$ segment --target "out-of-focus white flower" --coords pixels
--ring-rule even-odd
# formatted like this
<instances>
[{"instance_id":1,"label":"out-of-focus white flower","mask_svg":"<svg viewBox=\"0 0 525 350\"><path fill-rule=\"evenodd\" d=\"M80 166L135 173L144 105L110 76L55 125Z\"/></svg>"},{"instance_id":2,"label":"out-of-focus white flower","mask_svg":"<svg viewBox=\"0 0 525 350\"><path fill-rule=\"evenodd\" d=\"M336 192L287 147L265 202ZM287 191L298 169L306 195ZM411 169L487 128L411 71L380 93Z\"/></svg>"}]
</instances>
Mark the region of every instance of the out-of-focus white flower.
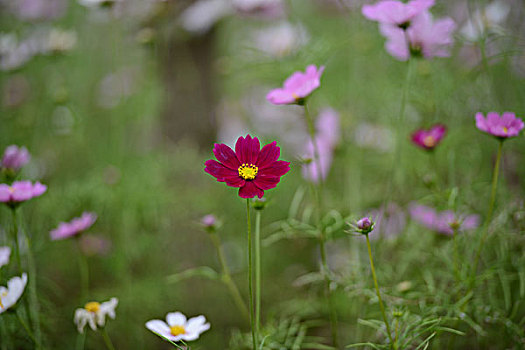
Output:
<instances>
[{"instance_id":1,"label":"out-of-focus white flower","mask_svg":"<svg viewBox=\"0 0 525 350\"><path fill-rule=\"evenodd\" d=\"M478 40L489 32L502 32L503 30L500 25L505 21L509 14L511 7L506 1L496 0L487 5L485 8L476 10L463 26L460 31L460 32L464 38L470 41L476 41Z\"/></svg>"},{"instance_id":2,"label":"out-of-focus white flower","mask_svg":"<svg viewBox=\"0 0 525 350\"><path fill-rule=\"evenodd\" d=\"M0 286L0 314L15 305L20 298L24 291L25 287L27 283L27 274L23 273L21 277L13 277L8 281L7 288L3 286Z\"/></svg>"},{"instance_id":3,"label":"out-of-focus white flower","mask_svg":"<svg viewBox=\"0 0 525 350\"><path fill-rule=\"evenodd\" d=\"M54 53L59 53L68 51L74 48L77 42L77 35L75 31L56 29L58 28L53 28L49 33L48 37L47 48L48 51Z\"/></svg>"},{"instance_id":4,"label":"out-of-focus white flower","mask_svg":"<svg viewBox=\"0 0 525 350\"><path fill-rule=\"evenodd\" d=\"M361 123L356 127L354 134L354 139L357 145L361 147L374 149L378 151L385 152L390 152L393 148L394 139L391 130L385 127L368 123Z\"/></svg>"},{"instance_id":5,"label":"out-of-focus white flower","mask_svg":"<svg viewBox=\"0 0 525 350\"><path fill-rule=\"evenodd\" d=\"M179 312L175 312L171 313L167 313L166 322L159 320L151 320L146 323L146 328L147 328L154 333L164 338L174 342L183 341L193 341L199 338L200 334L206 331L210 328L210 324L206 322L205 317L201 315L187 320L186 316Z\"/></svg>"},{"instance_id":6,"label":"out-of-focus white flower","mask_svg":"<svg viewBox=\"0 0 525 350\"><path fill-rule=\"evenodd\" d=\"M4 247L0 247L0 267L1 267L8 264L11 252L11 251L10 247L6 246L2 246Z\"/></svg>"},{"instance_id":7,"label":"out-of-focus white flower","mask_svg":"<svg viewBox=\"0 0 525 350\"><path fill-rule=\"evenodd\" d=\"M294 25L288 22L282 22L279 24L257 31L254 36L255 47L259 50L273 57L283 57L291 54L297 51L299 48L307 43L309 39L305 29L299 25Z\"/></svg>"},{"instance_id":8,"label":"out-of-focus white flower","mask_svg":"<svg viewBox=\"0 0 525 350\"><path fill-rule=\"evenodd\" d=\"M225 0L201 0L194 3L184 10L180 16L181 26L187 31L196 34L201 34L205 33L213 27L213 25L226 16L233 13L233 9L229 1Z\"/></svg>"},{"instance_id":9,"label":"out-of-focus white flower","mask_svg":"<svg viewBox=\"0 0 525 350\"><path fill-rule=\"evenodd\" d=\"M113 319L116 317L115 310L118 304L118 299L114 297L109 300L109 301L101 303L93 301L88 303L82 308L76 309L74 317L74 321L77 326L79 332L82 333L86 324L89 324L90 328L95 331L99 327L103 327L106 321L106 317Z\"/></svg>"}]
</instances>

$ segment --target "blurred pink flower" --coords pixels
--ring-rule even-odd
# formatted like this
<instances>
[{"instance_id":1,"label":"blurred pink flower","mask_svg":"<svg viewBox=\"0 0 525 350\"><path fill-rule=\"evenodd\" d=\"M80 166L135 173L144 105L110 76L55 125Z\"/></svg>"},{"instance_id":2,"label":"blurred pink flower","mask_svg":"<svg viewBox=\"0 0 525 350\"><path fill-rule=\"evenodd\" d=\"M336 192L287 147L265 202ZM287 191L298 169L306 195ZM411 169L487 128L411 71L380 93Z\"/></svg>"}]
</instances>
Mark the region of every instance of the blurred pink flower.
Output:
<instances>
[{"instance_id":1,"label":"blurred pink flower","mask_svg":"<svg viewBox=\"0 0 525 350\"><path fill-rule=\"evenodd\" d=\"M206 228L208 228L212 227L216 224L217 220L217 218L212 214L207 214L209 215L205 215L201 220L201 224Z\"/></svg>"},{"instance_id":2,"label":"blurred pink flower","mask_svg":"<svg viewBox=\"0 0 525 350\"><path fill-rule=\"evenodd\" d=\"M0 268L3 266L8 264L9 262L11 252L11 248L7 246L0 246Z\"/></svg>"},{"instance_id":3,"label":"blurred pink flower","mask_svg":"<svg viewBox=\"0 0 525 350\"><path fill-rule=\"evenodd\" d=\"M495 112L488 112L486 119L480 111L475 115L476 121L476 127L480 130L502 139L518 136L520 132L525 126L523 121L515 116L515 113L511 112L504 112L501 116Z\"/></svg>"},{"instance_id":4,"label":"blurred pink flower","mask_svg":"<svg viewBox=\"0 0 525 350\"><path fill-rule=\"evenodd\" d=\"M252 198L256 196L262 198L265 190L273 189L280 182L280 178L290 170L289 162L278 160L280 153L280 149L275 142L265 145L261 150L258 138L248 135L245 137L239 137L235 146L235 152L225 144L215 144L213 151L215 156L218 161L211 159L205 162L205 172L213 176L220 182L225 182L228 186L239 188L238 194L242 198Z\"/></svg>"},{"instance_id":5,"label":"blurred pink flower","mask_svg":"<svg viewBox=\"0 0 525 350\"><path fill-rule=\"evenodd\" d=\"M334 110L330 108L325 108L320 113L316 122L316 133L315 140L319 154L317 155L318 159L314 159L314 149L312 141L308 140L305 145L305 153L303 156L305 163L302 168L302 174L305 179L314 183L318 183L320 179L325 180L329 172L333 158L333 152L340 140L340 133L339 114Z\"/></svg>"},{"instance_id":6,"label":"blurred pink flower","mask_svg":"<svg viewBox=\"0 0 525 350\"><path fill-rule=\"evenodd\" d=\"M391 25L406 29L411 25L411 21L422 12L434 5L434 0L414 0L410 1L406 4L400 1L390 0L384 0L372 5L364 5L362 8L362 12L365 17L371 20L384 24Z\"/></svg>"},{"instance_id":7,"label":"blurred pink flower","mask_svg":"<svg viewBox=\"0 0 525 350\"><path fill-rule=\"evenodd\" d=\"M387 39L385 46L387 51L394 57L402 61L406 61L410 56L417 57L421 56L427 59L435 57L446 57L450 56L449 48L453 42L452 34L456 27L456 25L452 19L447 17L434 21L430 12L424 12L414 18L410 27L405 31L402 29L394 26L381 24L380 28L381 32Z\"/></svg>"},{"instance_id":8,"label":"blurred pink flower","mask_svg":"<svg viewBox=\"0 0 525 350\"><path fill-rule=\"evenodd\" d=\"M446 210L438 213L434 208L429 207L415 203L409 205L409 212L413 220L414 220L431 230L447 235L453 235L453 230L450 225L459 225L458 231L462 231L473 230L479 226L480 220L478 215L458 216L451 210Z\"/></svg>"},{"instance_id":9,"label":"blurred pink flower","mask_svg":"<svg viewBox=\"0 0 525 350\"><path fill-rule=\"evenodd\" d=\"M284 83L283 88L274 89L269 92L266 97L268 101L274 104L300 104L304 102L304 99L320 86L320 79L323 73L325 66L320 66L318 70L315 65L309 65L306 69L305 73L299 71L292 74Z\"/></svg>"},{"instance_id":10,"label":"blurred pink flower","mask_svg":"<svg viewBox=\"0 0 525 350\"><path fill-rule=\"evenodd\" d=\"M1 2L5 2L7 6L9 6L12 12L21 19L27 21L56 19L64 15L67 7L67 0L18 0L14 1L10 0L5 0Z\"/></svg>"},{"instance_id":11,"label":"blurred pink flower","mask_svg":"<svg viewBox=\"0 0 525 350\"><path fill-rule=\"evenodd\" d=\"M370 215L376 224L374 229L375 233L374 237L377 238L381 237L388 238L395 236L401 233L404 229L406 225L406 215L403 209L398 205L394 203L389 203L386 208L383 206L379 208L370 210Z\"/></svg>"},{"instance_id":12,"label":"blurred pink flower","mask_svg":"<svg viewBox=\"0 0 525 350\"><path fill-rule=\"evenodd\" d=\"M412 142L417 146L427 150L433 150L442 140L446 133L446 127L441 124L437 124L428 129L419 129L412 133L411 138Z\"/></svg>"},{"instance_id":13,"label":"blurred pink flower","mask_svg":"<svg viewBox=\"0 0 525 350\"><path fill-rule=\"evenodd\" d=\"M15 181L12 185L0 184L0 202L6 203L10 206L13 206L17 204L31 199L39 196L43 194L47 190L46 186L38 182L33 184L29 181Z\"/></svg>"},{"instance_id":14,"label":"blurred pink flower","mask_svg":"<svg viewBox=\"0 0 525 350\"><path fill-rule=\"evenodd\" d=\"M84 212L81 217L75 218L69 222L61 222L58 227L50 232L50 236L52 240L60 240L68 238L77 235L91 227L93 225L97 218L96 214L89 212Z\"/></svg>"},{"instance_id":15,"label":"blurred pink flower","mask_svg":"<svg viewBox=\"0 0 525 350\"><path fill-rule=\"evenodd\" d=\"M374 227L374 222L368 217L364 217L362 218L356 222L356 225L357 229L364 233L366 232L367 233L372 231Z\"/></svg>"},{"instance_id":16,"label":"blurred pink flower","mask_svg":"<svg viewBox=\"0 0 525 350\"><path fill-rule=\"evenodd\" d=\"M1 163L1 167L4 169L8 169L12 171L16 172L22 168L26 164L30 161L30 155L26 147L19 147L15 145L12 145L7 147L4 153Z\"/></svg>"}]
</instances>

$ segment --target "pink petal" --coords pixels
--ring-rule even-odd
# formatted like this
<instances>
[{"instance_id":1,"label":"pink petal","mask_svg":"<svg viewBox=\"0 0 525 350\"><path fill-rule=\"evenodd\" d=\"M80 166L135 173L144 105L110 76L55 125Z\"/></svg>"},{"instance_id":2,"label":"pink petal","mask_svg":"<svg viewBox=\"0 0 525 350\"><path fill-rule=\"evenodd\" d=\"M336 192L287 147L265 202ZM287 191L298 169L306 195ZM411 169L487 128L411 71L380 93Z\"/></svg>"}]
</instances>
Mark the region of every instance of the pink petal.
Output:
<instances>
[{"instance_id":1,"label":"pink petal","mask_svg":"<svg viewBox=\"0 0 525 350\"><path fill-rule=\"evenodd\" d=\"M270 165L279 158L280 154L280 148L278 147L276 142L275 141L271 143L264 146L261 150L258 158L256 164L259 168L263 168L266 166Z\"/></svg>"},{"instance_id":2,"label":"pink petal","mask_svg":"<svg viewBox=\"0 0 525 350\"><path fill-rule=\"evenodd\" d=\"M256 196L256 195L260 198L262 198L264 194L264 191L256 186L255 185L252 181L246 181L244 186L239 189L239 196L243 198L252 198Z\"/></svg>"},{"instance_id":3,"label":"pink petal","mask_svg":"<svg viewBox=\"0 0 525 350\"><path fill-rule=\"evenodd\" d=\"M225 178L238 177L238 172L226 167L220 163L214 160L207 160L205 163L206 169L205 167L205 172L206 172L213 176L217 178L218 181L224 181Z\"/></svg>"},{"instance_id":4,"label":"pink petal","mask_svg":"<svg viewBox=\"0 0 525 350\"><path fill-rule=\"evenodd\" d=\"M236 155L232 149L228 146L224 144L215 144L214 147L213 152L218 161L227 167L233 170L238 170L240 163Z\"/></svg>"},{"instance_id":5,"label":"pink petal","mask_svg":"<svg viewBox=\"0 0 525 350\"><path fill-rule=\"evenodd\" d=\"M282 161L278 161L274 162L269 165L262 167L259 168L259 174L262 175L275 176L279 177L282 176L287 173L290 169L290 162Z\"/></svg>"},{"instance_id":6,"label":"pink petal","mask_svg":"<svg viewBox=\"0 0 525 350\"><path fill-rule=\"evenodd\" d=\"M257 176L253 182L254 182L257 187L263 190L268 190L276 187L277 185L280 181L280 177L263 175L258 175L260 176Z\"/></svg>"}]
</instances>

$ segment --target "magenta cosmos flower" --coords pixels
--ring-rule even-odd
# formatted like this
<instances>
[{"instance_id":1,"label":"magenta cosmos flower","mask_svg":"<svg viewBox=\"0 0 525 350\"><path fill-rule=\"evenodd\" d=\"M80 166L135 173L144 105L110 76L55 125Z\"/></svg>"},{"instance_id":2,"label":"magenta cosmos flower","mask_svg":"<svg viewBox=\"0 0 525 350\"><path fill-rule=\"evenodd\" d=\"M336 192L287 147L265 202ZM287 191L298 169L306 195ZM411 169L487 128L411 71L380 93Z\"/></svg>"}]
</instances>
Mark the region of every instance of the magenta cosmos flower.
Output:
<instances>
[{"instance_id":1,"label":"magenta cosmos flower","mask_svg":"<svg viewBox=\"0 0 525 350\"><path fill-rule=\"evenodd\" d=\"M46 186L38 182L33 184L29 181L15 181L12 185L0 184L0 201L12 207L20 203L42 195L47 190Z\"/></svg>"},{"instance_id":2,"label":"magenta cosmos flower","mask_svg":"<svg viewBox=\"0 0 525 350\"><path fill-rule=\"evenodd\" d=\"M387 39L385 46L386 50L394 57L402 61L406 61L410 56L417 57L423 57L427 59L435 57L446 57L450 56L449 49L453 42L452 33L456 29L456 25L452 19L447 17L434 21L431 15L427 10L413 19L411 26L405 32L403 29L389 25L380 25L381 32Z\"/></svg>"},{"instance_id":3,"label":"magenta cosmos flower","mask_svg":"<svg viewBox=\"0 0 525 350\"><path fill-rule=\"evenodd\" d=\"M248 135L245 137L239 137L235 146L235 152L225 144L215 144L213 151L215 156L218 161L211 159L205 162L205 171L216 178L220 182L224 182L229 186L239 188L239 196L243 198L263 197L264 191L274 188L280 182L280 177L287 173L290 169L289 162L283 161L278 161L280 154L280 149L275 142L265 145L261 150L258 138Z\"/></svg>"},{"instance_id":4,"label":"magenta cosmos flower","mask_svg":"<svg viewBox=\"0 0 525 350\"><path fill-rule=\"evenodd\" d=\"M495 112L488 112L486 119L480 111L475 115L476 121L476 127L480 130L502 139L518 136L520 132L524 127L524 123L521 119L516 117L514 113L510 112L504 112L501 116Z\"/></svg>"},{"instance_id":5,"label":"magenta cosmos flower","mask_svg":"<svg viewBox=\"0 0 525 350\"><path fill-rule=\"evenodd\" d=\"M61 222L58 227L50 232L50 236L52 240L60 240L68 238L77 235L91 227L93 225L97 218L96 214L89 212L85 212L79 217L75 218L69 222Z\"/></svg>"},{"instance_id":6,"label":"magenta cosmos flower","mask_svg":"<svg viewBox=\"0 0 525 350\"><path fill-rule=\"evenodd\" d=\"M419 129L412 133L411 138L412 142L417 146L427 150L433 150L442 140L446 133L446 127L440 124L436 124L429 129Z\"/></svg>"},{"instance_id":7,"label":"magenta cosmos flower","mask_svg":"<svg viewBox=\"0 0 525 350\"><path fill-rule=\"evenodd\" d=\"M410 1L406 4L400 1L388 0L384 1L381 1L373 5L363 5L362 12L365 17L371 20L381 23L406 29L410 26L412 20L421 13L434 5L434 0L414 0Z\"/></svg>"},{"instance_id":8,"label":"magenta cosmos flower","mask_svg":"<svg viewBox=\"0 0 525 350\"><path fill-rule=\"evenodd\" d=\"M19 147L15 145L12 145L7 147L4 153L1 163L1 167L12 171L16 172L21 169L24 165L28 163L30 159L30 155L28 151L25 147Z\"/></svg>"},{"instance_id":9,"label":"magenta cosmos flower","mask_svg":"<svg viewBox=\"0 0 525 350\"><path fill-rule=\"evenodd\" d=\"M325 66L320 66L318 70L315 65L309 65L304 73L299 71L292 74L289 78L285 80L283 87L271 90L266 97L268 101L274 104L302 104L305 98L307 97L320 86L320 79L323 73Z\"/></svg>"},{"instance_id":10,"label":"magenta cosmos flower","mask_svg":"<svg viewBox=\"0 0 525 350\"><path fill-rule=\"evenodd\" d=\"M480 220L478 215L457 216L453 211L447 210L440 212L437 211L433 208L413 203L409 206L409 212L413 220L414 220L431 230L447 235L452 235L453 231L452 226L457 225L459 231L463 231L472 230L478 227Z\"/></svg>"}]
</instances>

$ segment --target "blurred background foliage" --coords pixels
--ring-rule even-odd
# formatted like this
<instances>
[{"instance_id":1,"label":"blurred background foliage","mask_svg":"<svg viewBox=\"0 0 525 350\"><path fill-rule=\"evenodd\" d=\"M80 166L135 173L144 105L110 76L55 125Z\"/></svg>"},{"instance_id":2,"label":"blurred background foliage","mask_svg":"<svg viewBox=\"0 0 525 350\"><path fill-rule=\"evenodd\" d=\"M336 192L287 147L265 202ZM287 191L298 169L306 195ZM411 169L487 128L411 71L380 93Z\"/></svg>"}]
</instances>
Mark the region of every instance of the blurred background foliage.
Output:
<instances>
[{"instance_id":1,"label":"blurred background foliage","mask_svg":"<svg viewBox=\"0 0 525 350\"><path fill-rule=\"evenodd\" d=\"M90 272L90 299L120 298L116 319L107 325L117 349L164 349L170 345L146 330L143 323L177 309L189 315L204 314L213 326L194 346L203 349L243 348L248 325L219 281L198 276L173 283L167 276L201 265L220 271L214 248L198 221L204 214L214 213L225 223L219 233L238 287L247 296L244 206L234 190L216 182L202 170L216 140L229 144L246 131L259 136L264 144L277 139L284 159L292 161L292 171L267 196L271 203L263 214L263 321L277 348L313 349L329 342L329 331L318 271L318 249L303 229L293 229L294 218L300 222L308 203L294 209L292 201L308 202L308 188L301 176L301 143L306 137L300 107L273 106L264 100L267 92L296 70L303 70L309 64L326 65L321 87L310 100L314 115L327 106L339 112L342 138L325 185L326 208L335 209L333 240L328 247L340 322L340 343L381 342L382 337L370 319L380 319L362 238L343 235L344 221L378 208L383 203L393 157L395 119L398 112L407 65L386 54L376 23L365 20L359 10L364 1L297 0L284 2L285 12L274 18L253 14L229 12L203 29L189 30L185 13L196 1L139 1L107 2L107 6L85 6L74 1L1 0L0 42L1 74L0 146L25 145L34 157L22 176L48 184L46 195L23 206L24 228L32 239L38 271L37 282L45 344L52 349L71 349L77 338L72 313L89 300L81 300L75 241L50 242L48 231L86 210L97 212L99 219L87 235L94 237L87 250ZM441 1L431 10L436 17L450 16L458 23L452 57L416 62L409 94L402 149L403 183L395 189L395 199L407 222L396 237L382 237L373 242L378 272L389 308L404 310L401 323L409 329L430 322L437 334L429 348L518 349L525 345L524 177L524 138L506 142L497 206L497 228L490 237L483 256L482 282L467 312L456 296L465 291L453 278L451 241L410 221L404 208L414 199L436 207L483 215L486 211L496 142L473 127L476 111L514 111L521 117L525 109L524 5L521 1L508 1L513 11L486 38L487 62L482 62L478 43L465 41L460 30L471 14L489 4L484 1ZM409 143L410 131L439 122L448 125L448 134L432 159ZM467 274L474 247L472 237L461 236L459 242ZM0 243L6 243L10 220L7 210L0 210ZM11 315L2 316L12 321L9 328L18 333L16 348L31 348ZM279 28L283 24L294 26L293 34L274 33L259 41L261 31ZM102 339L89 330L85 349L101 349ZM440 326L457 329L465 335L447 333ZM207 9L196 17L204 22L211 10ZM283 339L279 334L284 330L293 338Z\"/></svg>"}]
</instances>

